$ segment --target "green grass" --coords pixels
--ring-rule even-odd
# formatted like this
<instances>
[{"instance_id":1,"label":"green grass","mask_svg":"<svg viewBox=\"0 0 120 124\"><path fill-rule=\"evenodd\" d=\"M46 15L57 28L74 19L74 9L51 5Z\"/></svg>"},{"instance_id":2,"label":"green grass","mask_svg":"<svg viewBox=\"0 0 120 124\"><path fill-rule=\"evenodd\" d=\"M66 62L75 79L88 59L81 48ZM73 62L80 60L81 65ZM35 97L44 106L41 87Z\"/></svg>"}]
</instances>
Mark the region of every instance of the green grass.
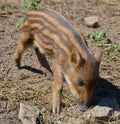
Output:
<instances>
[{"instance_id":1,"label":"green grass","mask_svg":"<svg viewBox=\"0 0 120 124\"><path fill-rule=\"evenodd\" d=\"M107 51L108 55L108 59L112 60L115 59L120 60L120 44L113 44L104 49Z\"/></svg>"},{"instance_id":2,"label":"green grass","mask_svg":"<svg viewBox=\"0 0 120 124\"><path fill-rule=\"evenodd\" d=\"M108 43L109 40L107 32L106 32L102 30L99 30L91 32L88 34L87 40L90 41L96 42L100 44Z\"/></svg>"},{"instance_id":3,"label":"green grass","mask_svg":"<svg viewBox=\"0 0 120 124\"><path fill-rule=\"evenodd\" d=\"M41 0L22 0L21 4L21 8L25 10L33 10L37 9L37 7L41 2Z\"/></svg>"},{"instance_id":4,"label":"green grass","mask_svg":"<svg viewBox=\"0 0 120 124\"><path fill-rule=\"evenodd\" d=\"M5 6L4 5L0 5L0 11L1 11L5 10Z\"/></svg>"},{"instance_id":5,"label":"green grass","mask_svg":"<svg viewBox=\"0 0 120 124\"><path fill-rule=\"evenodd\" d=\"M25 100L25 98L23 94L19 92L13 91L9 91L11 92L7 92L6 95L5 95L8 100L8 101L13 102L20 102Z\"/></svg>"},{"instance_id":6,"label":"green grass","mask_svg":"<svg viewBox=\"0 0 120 124\"><path fill-rule=\"evenodd\" d=\"M108 59L113 60L113 59L116 60L114 59L119 60L120 60L120 44L116 44L112 43L108 36L107 32L103 30L98 30L96 31L90 32L87 37L87 41L90 42L94 42L102 46L103 48L107 53L107 55Z\"/></svg>"},{"instance_id":7,"label":"green grass","mask_svg":"<svg viewBox=\"0 0 120 124\"><path fill-rule=\"evenodd\" d=\"M26 10L36 10L38 5L40 4L42 0L22 0L21 3L20 7L21 5L21 9ZM16 27L21 27L24 21L24 17L23 17L19 19L18 20L16 24Z\"/></svg>"}]
</instances>

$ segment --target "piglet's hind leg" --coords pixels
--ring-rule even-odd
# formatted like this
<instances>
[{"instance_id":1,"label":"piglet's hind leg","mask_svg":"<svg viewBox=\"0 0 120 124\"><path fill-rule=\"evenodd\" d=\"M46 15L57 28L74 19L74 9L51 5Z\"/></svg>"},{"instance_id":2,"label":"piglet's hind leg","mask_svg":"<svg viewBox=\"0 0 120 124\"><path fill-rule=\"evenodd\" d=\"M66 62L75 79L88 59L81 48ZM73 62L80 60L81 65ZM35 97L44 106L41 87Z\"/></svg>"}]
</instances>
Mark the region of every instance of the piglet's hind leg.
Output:
<instances>
[{"instance_id":1,"label":"piglet's hind leg","mask_svg":"<svg viewBox=\"0 0 120 124\"><path fill-rule=\"evenodd\" d=\"M33 42L32 38L31 38L29 33L25 32L23 32L17 44L16 50L14 54L14 60L15 66L19 69L21 65L21 61L22 55L26 49L30 47L31 46Z\"/></svg>"}]
</instances>

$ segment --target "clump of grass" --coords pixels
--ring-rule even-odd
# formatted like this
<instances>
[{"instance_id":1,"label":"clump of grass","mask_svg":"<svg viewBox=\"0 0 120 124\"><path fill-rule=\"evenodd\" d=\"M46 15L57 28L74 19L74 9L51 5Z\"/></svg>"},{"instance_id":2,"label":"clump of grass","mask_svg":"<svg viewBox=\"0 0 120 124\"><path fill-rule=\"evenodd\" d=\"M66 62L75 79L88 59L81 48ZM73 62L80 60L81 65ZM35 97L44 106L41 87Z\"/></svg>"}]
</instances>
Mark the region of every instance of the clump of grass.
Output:
<instances>
[{"instance_id":1,"label":"clump of grass","mask_svg":"<svg viewBox=\"0 0 120 124\"><path fill-rule=\"evenodd\" d=\"M41 0L23 0L21 3L21 8L25 10L33 10L37 9L37 7L41 2Z\"/></svg>"},{"instance_id":2,"label":"clump of grass","mask_svg":"<svg viewBox=\"0 0 120 124\"><path fill-rule=\"evenodd\" d=\"M12 103L13 102L18 102L26 100L25 99L24 95L20 92L16 91L18 92L14 91L2 91L2 93L1 93L4 99L6 99Z\"/></svg>"},{"instance_id":3,"label":"clump of grass","mask_svg":"<svg viewBox=\"0 0 120 124\"><path fill-rule=\"evenodd\" d=\"M113 44L104 49L107 51L108 55L108 59L112 60L115 59L120 60L120 44Z\"/></svg>"},{"instance_id":4,"label":"clump of grass","mask_svg":"<svg viewBox=\"0 0 120 124\"><path fill-rule=\"evenodd\" d=\"M40 4L42 0L22 0L21 5L21 9L26 10L36 10L38 5ZM24 21L24 17L23 17L21 18L20 18L16 24L17 25L15 26L20 28L22 25Z\"/></svg>"},{"instance_id":5,"label":"clump of grass","mask_svg":"<svg viewBox=\"0 0 120 124\"><path fill-rule=\"evenodd\" d=\"M120 44L113 44L109 38L108 39L108 35L107 32L103 31L104 30L100 30L98 31L94 31L89 33L87 37L87 41L90 42L88 41L93 42L95 42L101 45L107 53L107 55L108 59L113 60L113 59L116 60L114 59L119 60L120 60ZM107 49L106 47L107 45Z\"/></svg>"},{"instance_id":6,"label":"clump of grass","mask_svg":"<svg viewBox=\"0 0 120 124\"><path fill-rule=\"evenodd\" d=\"M22 0L21 5L21 9L26 10L36 10L38 5L40 4L42 0ZM16 27L21 27L24 21L24 17L23 17L21 18L20 18L16 24Z\"/></svg>"},{"instance_id":7,"label":"clump of grass","mask_svg":"<svg viewBox=\"0 0 120 124\"><path fill-rule=\"evenodd\" d=\"M107 32L103 31L104 30L100 30L98 31L94 31L89 33L87 39L88 41L92 41L97 43L102 44L110 42L110 40L109 40Z\"/></svg>"},{"instance_id":8,"label":"clump of grass","mask_svg":"<svg viewBox=\"0 0 120 124\"><path fill-rule=\"evenodd\" d=\"M8 101L13 102L17 102L24 101L24 96L22 95L17 96L19 97L14 97L9 95L5 96L7 97Z\"/></svg>"},{"instance_id":9,"label":"clump of grass","mask_svg":"<svg viewBox=\"0 0 120 124\"><path fill-rule=\"evenodd\" d=\"M1 11L5 10L5 6L4 5L0 5L0 11Z\"/></svg>"}]
</instances>

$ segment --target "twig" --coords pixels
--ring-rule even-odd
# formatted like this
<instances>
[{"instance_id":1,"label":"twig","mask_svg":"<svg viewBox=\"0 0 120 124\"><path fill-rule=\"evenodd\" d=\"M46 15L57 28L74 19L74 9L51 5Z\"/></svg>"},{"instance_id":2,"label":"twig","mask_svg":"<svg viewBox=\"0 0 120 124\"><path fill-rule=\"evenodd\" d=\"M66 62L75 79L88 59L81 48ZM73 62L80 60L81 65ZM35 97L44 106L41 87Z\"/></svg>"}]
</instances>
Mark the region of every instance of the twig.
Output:
<instances>
[{"instance_id":1,"label":"twig","mask_svg":"<svg viewBox=\"0 0 120 124\"><path fill-rule=\"evenodd\" d=\"M64 97L72 101L73 101L71 98L64 94L62 94L63 96Z\"/></svg>"},{"instance_id":2,"label":"twig","mask_svg":"<svg viewBox=\"0 0 120 124\"><path fill-rule=\"evenodd\" d=\"M84 8L79 7L79 9L85 11L90 12L94 13L92 12L97 12L97 10L93 10Z\"/></svg>"}]
</instances>

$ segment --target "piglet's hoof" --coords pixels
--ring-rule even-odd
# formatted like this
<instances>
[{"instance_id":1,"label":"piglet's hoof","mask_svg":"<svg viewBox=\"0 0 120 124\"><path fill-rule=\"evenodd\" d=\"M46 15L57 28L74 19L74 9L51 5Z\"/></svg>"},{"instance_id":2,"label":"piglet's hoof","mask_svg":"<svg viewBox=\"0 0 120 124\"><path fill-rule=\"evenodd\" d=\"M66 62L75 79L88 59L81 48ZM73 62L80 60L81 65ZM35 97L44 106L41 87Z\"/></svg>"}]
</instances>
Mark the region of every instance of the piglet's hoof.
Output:
<instances>
[{"instance_id":1,"label":"piglet's hoof","mask_svg":"<svg viewBox=\"0 0 120 124\"><path fill-rule=\"evenodd\" d=\"M15 66L15 68L14 66L15 70L19 70L23 68L20 66Z\"/></svg>"}]
</instances>

